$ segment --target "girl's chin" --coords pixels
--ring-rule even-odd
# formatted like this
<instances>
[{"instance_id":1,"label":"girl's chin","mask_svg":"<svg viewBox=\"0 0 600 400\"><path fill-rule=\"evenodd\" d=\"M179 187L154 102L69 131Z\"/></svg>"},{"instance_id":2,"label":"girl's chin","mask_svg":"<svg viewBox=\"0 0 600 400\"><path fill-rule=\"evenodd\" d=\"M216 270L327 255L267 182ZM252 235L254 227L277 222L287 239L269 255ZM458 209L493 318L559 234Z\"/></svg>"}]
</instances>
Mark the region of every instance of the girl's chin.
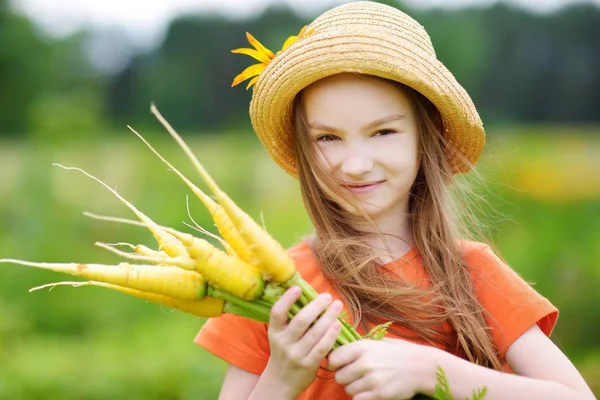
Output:
<instances>
[{"instance_id":1,"label":"girl's chin","mask_svg":"<svg viewBox=\"0 0 600 400\"><path fill-rule=\"evenodd\" d=\"M383 222L389 218L396 219L401 218L406 215L407 209L403 207L398 207L398 202L392 205L388 204L376 204L370 203L366 204L362 203L364 212L372 221ZM346 204L342 207L351 217L355 217L359 221L365 221L364 214L360 212L350 205Z\"/></svg>"},{"instance_id":2,"label":"girl's chin","mask_svg":"<svg viewBox=\"0 0 600 400\"><path fill-rule=\"evenodd\" d=\"M382 208L372 204L363 205L363 210L366 215L370 218L374 220L381 216L385 213L385 209ZM360 212L356 209L349 205L345 205L344 209L348 214L361 220L364 220L364 214Z\"/></svg>"}]
</instances>

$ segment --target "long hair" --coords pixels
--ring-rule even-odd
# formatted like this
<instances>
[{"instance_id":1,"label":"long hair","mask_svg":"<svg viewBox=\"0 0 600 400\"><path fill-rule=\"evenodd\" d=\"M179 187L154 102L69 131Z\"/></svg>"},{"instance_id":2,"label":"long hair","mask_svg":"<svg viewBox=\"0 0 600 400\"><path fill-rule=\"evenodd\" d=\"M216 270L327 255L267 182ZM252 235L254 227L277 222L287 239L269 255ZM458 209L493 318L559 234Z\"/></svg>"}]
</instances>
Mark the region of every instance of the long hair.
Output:
<instances>
[{"instance_id":1,"label":"long hair","mask_svg":"<svg viewBox=\"0 0 600 400\"><path fill-rule=\"evenodd\" d=\"M309 136L302 91L297 97L294 104L295 148L303 200L316 231L311 244L325 276L340 294L349 309L354 325L367 330L369 325L392 321L404 329L389 328L391 332L405 338L437 345L465 359L498 370L502 369L502 363L491 338L485 318L485 311L476 298L468 266L463 258L459 239L465 239L465 230L461 229L462 220L451 195L458 190L447 156L453 150L444 139L442 118L434 105L422 95L411 88L396 82L388 81L409 96L415 115L420 142L420 163L418 173L410 192L408 218L414 241L414 246L422 258L430 286L424 288L403 278L401 273L387 273L372 248L367 244L372 236L383 234L359 231L351 226L348 214L322 190L319 181L335 192L336 184L319 166L314 146ZM352 196L339 192L345 200L356 203Z\"/></svg>"}]
</instances>

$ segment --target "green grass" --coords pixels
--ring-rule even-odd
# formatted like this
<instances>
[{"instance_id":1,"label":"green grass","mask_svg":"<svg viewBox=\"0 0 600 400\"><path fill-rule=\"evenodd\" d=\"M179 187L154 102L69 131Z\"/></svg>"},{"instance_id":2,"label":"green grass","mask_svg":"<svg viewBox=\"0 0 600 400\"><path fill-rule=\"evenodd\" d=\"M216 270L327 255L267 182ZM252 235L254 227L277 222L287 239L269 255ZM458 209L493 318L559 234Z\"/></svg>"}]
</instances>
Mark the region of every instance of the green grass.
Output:
<instances>
[{"instance_id":1,"label":"green grass","mask_svg":"<svg viewBox=\"0 0 600 400\"><path fill-rule=\"evenodd\" d=\"M226 365L191 342L201 326L202 320L103 289L59 287L51 291L27 292L29 288L65 278L53 273L4 264L0 266L0 398L23 399L216 399ZM52 262L117 262L119 258L92 245L96 241L141 243L153 246L153 237L141 228L93 220L81 215L86 211L132 218L132 214L105 189L79 173L51 166L53 162L80 167L99 177L159 223L187 230L182 221L190 221L185 208L187 188L126 130L121 135L96 142L75 142L59 146L22 142L0 142L0 256ZM595 221L600 213L600 197L542 197L521 186L519 178L532 160L569 159L583 147L567 145L552 136L536 136L526 139L521 135L491 136L498 138L490 156L483 159L482 172L493 180L487 194L492 206L505 215L493 223L497 245L511 265L562 310L555 339L576 362L596 390L600 384L599 353L596 328L600 324L595 304L600 304L600 295L596 284L600 275L600 232ZM311 228L295 181L277 168L254 139L224 136L190 140L194 151L226 192L258 221L263 213L267 229L286 247L296 242ZM190 177L197 176L166 134L147 138ZM591 135L573 134L568 140L585 144L586 154L599 154L600 142ZM191 213L198 224L215 231L200 202L190 198ZM546 168L562 166L544 161ZM592 176L583 184L596 185Z\"/></svg>"}]
</instances>

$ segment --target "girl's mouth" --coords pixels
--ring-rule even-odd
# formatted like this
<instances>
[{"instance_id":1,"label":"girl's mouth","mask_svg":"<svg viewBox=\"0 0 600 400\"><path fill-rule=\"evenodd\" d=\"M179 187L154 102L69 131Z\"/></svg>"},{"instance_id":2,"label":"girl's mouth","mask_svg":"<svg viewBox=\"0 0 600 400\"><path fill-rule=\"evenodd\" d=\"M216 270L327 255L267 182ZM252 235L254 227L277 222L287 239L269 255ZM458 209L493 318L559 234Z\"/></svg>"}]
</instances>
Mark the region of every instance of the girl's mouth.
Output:
<instances>
[{"instance_id":1,"label":"girl's mouth","mask_svg":"<svg viewBox=\"0 0 600 400\"><path fill-rule=\"evenodd\" d=\"M343 185L346 189L354 193L361 193L359 194L370 192L376 189L384 182L386 181L383 180L381 181L372 182L358 183L347 183Z\"/></svg>"}]
</instances>

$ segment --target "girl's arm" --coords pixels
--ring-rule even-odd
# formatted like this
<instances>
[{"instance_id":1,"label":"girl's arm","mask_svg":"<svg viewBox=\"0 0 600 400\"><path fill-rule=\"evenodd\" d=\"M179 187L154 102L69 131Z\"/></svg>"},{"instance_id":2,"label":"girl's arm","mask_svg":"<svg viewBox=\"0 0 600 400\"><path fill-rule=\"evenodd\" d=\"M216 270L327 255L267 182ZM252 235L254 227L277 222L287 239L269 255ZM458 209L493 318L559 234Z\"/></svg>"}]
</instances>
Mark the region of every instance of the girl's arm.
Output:
<instances>
[{"instance_id":1,"label":"girl's arm","mask_svg":"<svg viewBox=\"0 0 600 400\"><path fill-rule=\"evenodd\" d=\"M509 348L506 354L506 360L515 374L503 373L479 366L446 352L433 348L429 355L430 373L425 379L426 394L433 396L436 382L434 368L442 367L447 378L453 397L459 399L471 398L474 390L486 386L488 391L485 400L525 399L530 400L541 399L545 400L560 399L597 400L582 376L571 362L539 328L536 324L519 337Z\"/></svg>"},{"instance_id":2,"label":"girl's arm","mask_svg":"<svg viewBox=\"0 0 600 400\"><path fill-rule=\"evenodd\" d=\"M245 400L249 398L260 377L259 375L246 371L229 363L220 393L219 400Z\"/></svg>"},{"instance_id":3,"label":"girl's arm","mask_svg":"<svg viewBox=\"0 0 600 400\"><path fill-rule=\"evenodd\" d=\"M286 387L279 381L271 376L267 369L262 375L258 375L237 367L229 363L219 397L219 400L246 400L263 399L267 398L270 400L294 400L297 396L290 392L286 391Z\"/></svg>"},{"instance_id":4,"label":"girl's arm","mask_svg":"<svg viewBox=\"0 0 600 400\"><path fill-rule=\"evenodd\" d=\"M219 396L219 400L244 400L263 399L267 398L270 400L293 400L296 396L290 393L286 393L286 388L281 383L270 377L268 371L260 375L249 372L229 363Z\"/></svg>"}]
</instances>

